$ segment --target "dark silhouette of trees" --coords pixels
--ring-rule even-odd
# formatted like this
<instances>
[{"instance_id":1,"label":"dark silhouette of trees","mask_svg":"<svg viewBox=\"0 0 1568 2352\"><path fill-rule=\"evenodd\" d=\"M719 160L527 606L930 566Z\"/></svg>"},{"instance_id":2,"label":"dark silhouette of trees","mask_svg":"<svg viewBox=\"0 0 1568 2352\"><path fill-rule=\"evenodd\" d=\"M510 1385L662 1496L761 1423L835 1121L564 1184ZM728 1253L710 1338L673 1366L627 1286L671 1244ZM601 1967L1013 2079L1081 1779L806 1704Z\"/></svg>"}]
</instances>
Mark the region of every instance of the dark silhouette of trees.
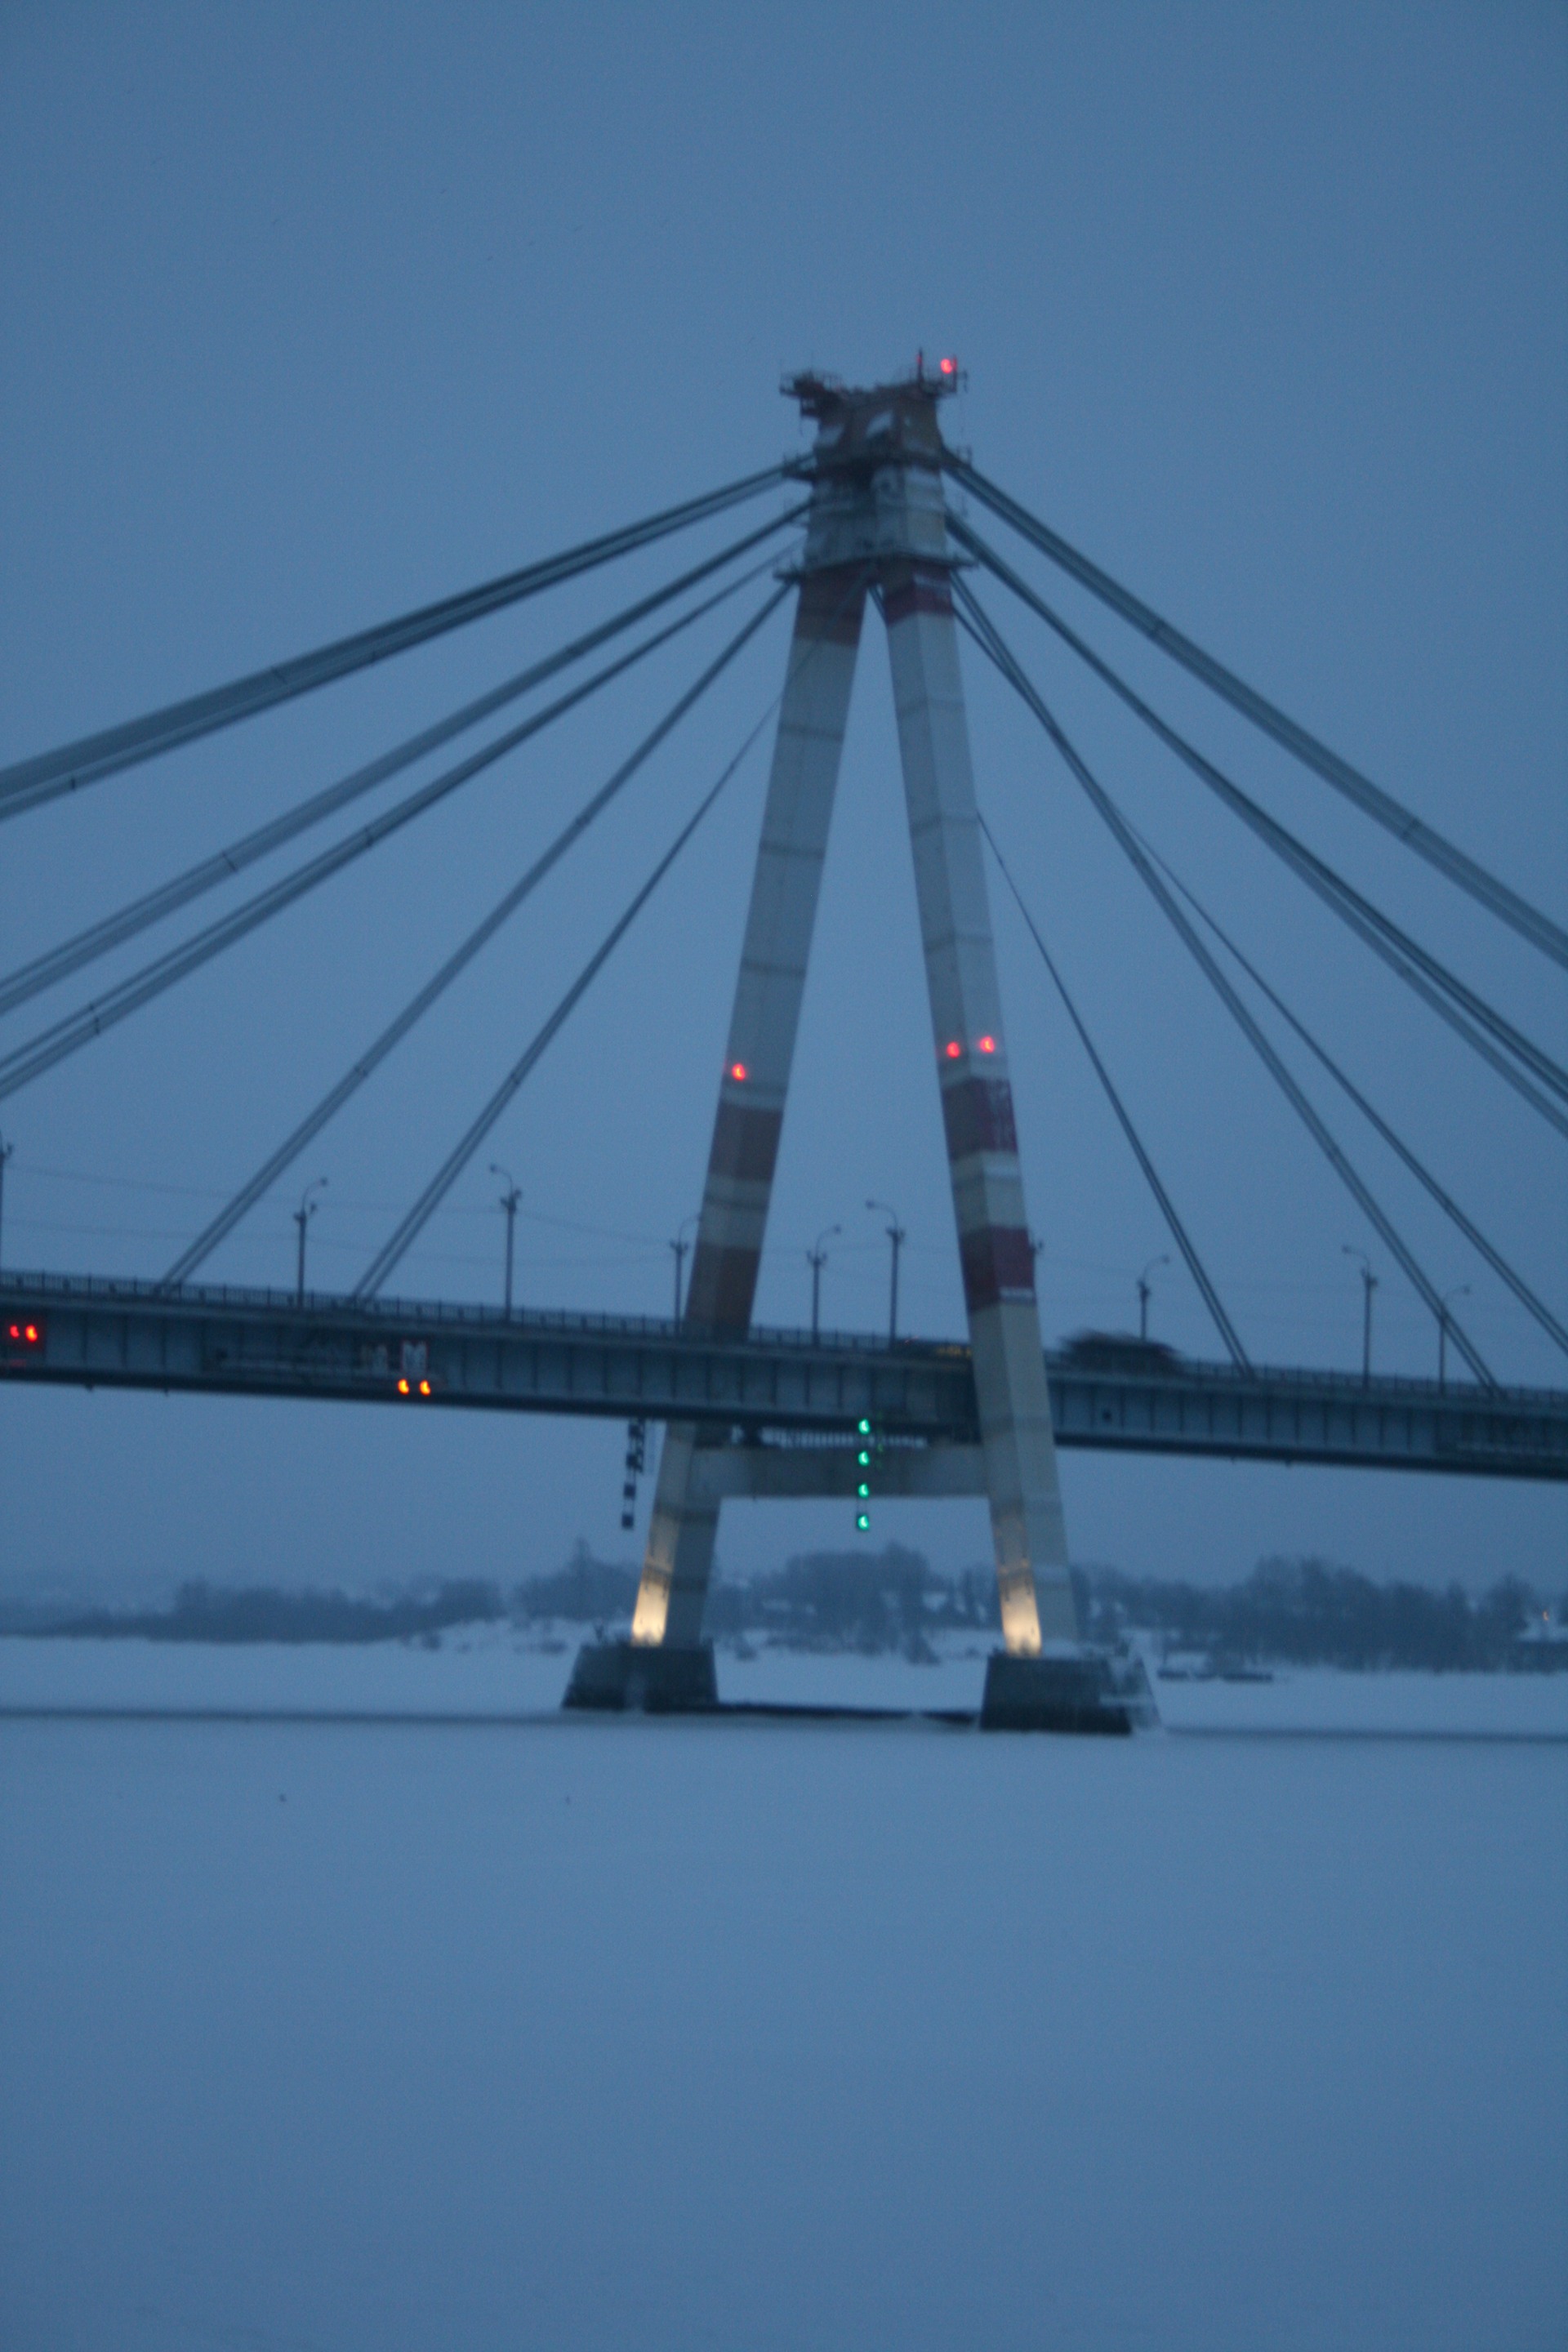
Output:
<instances>
[{"instance_id":1,"label":"dark silhouette of trees","mask_svg":"<svg viewBox=\"0 0 1568 2352\"><path fill-rule=\"evenodd\" d=\"M1081 1624L1091 1639L1111 1643L1131 1633L1152 1634L1166 1652L1197 1653L1219 1667L1285 1664L1441 1671L1568 1669L1568 1640L1552 1638L1541 1600L1519 1577L1505 1577L1474 1601L1456 1583L1443 1591L1402 1581L1384 1584L1317 1558L1268 1557L1242 1582L1227 1587L1127 1576L1105 1567L1072 1570ZM263 1587L228 1589L201 1581L184 1584L172 1605L156 1611L7 1612L5 1631L214 1643L352 1643L437 1638L446 1628L483 1622L625 1626L634 1604L638 1571L633 1565L598 1560L580 1538L563 1568L520 1582L505 1601L494 1583L475 1580L432 1581L382 1599ZM795 1554L777 1571L743 1582L719 1579L710 1591L707 1629L715 1636L770 1638L800 1646L929 1656L932 1633L967 1631L988 1642L998 1628L994 1577L988 1566L939 1578L921 1552L891 1542L877 1554L855 1549ZM1556 1608L1557 1626L1568 1623L1568 1594Z\"/></svg>"}]
</instances>

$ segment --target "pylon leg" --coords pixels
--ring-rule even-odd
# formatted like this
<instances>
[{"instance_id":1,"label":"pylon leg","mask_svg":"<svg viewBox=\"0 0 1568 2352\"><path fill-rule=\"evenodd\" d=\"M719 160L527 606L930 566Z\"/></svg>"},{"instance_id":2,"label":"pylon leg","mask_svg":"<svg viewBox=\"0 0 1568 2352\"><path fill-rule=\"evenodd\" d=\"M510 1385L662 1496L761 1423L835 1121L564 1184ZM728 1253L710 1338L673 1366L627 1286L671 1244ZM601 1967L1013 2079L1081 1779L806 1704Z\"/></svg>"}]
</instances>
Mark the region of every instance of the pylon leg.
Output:
<instances>
[{"instance_id":1,"label":"pylon leg","mask_svg":"<svg viewBox=\"0 0 1568 2352\"><path fill-rule=\"evenodd\" d=\"M883 596L921 929L1006 1648L1016 1655L1036 1655L1044 1641L1074 1640L1078 1635L1034 1278L1035 1255L1026 1213L949 580L946 566L915 562L884 571Z\"/></svg>"},{"instance_id":2,"label":"pylon leg","mask_svg":"<svg viewBox=\"0 0 1568 2352\"><path fill-rule=\"evenodd\" d=\"M706 1328L743 1333L750 1325L867 592L864 570L854 566L812 572L802 581L684 1318ZM700 1441L695 1423L671 1423L666 1433L632 1631L633 1643L685 1648L699 1643L715 1545L720 1505L700 1495L692 1466Z\"/></svg>"}]
</instances>

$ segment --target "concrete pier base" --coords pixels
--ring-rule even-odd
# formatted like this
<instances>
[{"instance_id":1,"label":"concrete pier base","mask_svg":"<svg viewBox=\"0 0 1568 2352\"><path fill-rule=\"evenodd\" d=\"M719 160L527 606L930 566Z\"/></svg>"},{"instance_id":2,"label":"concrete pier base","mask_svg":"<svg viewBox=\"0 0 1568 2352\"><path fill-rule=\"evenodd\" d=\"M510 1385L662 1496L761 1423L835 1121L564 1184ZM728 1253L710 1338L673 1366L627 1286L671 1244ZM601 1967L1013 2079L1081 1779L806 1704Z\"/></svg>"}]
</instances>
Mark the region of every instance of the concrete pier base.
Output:
<instances>
[{"instance_id":1,"label":"concrete pier base","mask_svg":"<svg viewBox=\"0 0 1568 2352\"><path fill-rule=\"evenodd\" d=\"M578 1654L563 1703L564 1708L655 1714L696 1713L716 1709L718 1697L712 1643L679 1646L623 1642L584 1644Z\"/></svg>"},{"instance_id":2,"label":"concrete pier base","mask_svg":"<svg viewBox=\"0 0 1568 2352\"><path fill-rule=\"evenodd\" d=\"M1023 1730L1121 1736L1157 1719L1146 1675L1140 1661L1118 1659L1103 1653L1083 1651L1073 1654L1028 1656L995 1652L988 1661L980 1722L982 1730Z\"/></svg>"}]
</instances>

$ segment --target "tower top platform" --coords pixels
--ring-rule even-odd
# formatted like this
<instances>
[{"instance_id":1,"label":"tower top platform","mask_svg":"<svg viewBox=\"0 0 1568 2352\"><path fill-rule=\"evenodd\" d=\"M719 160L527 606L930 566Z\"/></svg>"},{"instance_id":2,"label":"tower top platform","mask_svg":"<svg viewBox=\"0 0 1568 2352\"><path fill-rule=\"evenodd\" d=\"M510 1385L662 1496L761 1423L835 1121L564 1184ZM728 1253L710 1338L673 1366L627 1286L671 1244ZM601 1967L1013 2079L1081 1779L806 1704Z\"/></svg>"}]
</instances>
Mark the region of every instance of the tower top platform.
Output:
<instances>
[{"instance_id":1,"label":"tower top platform","mask_svg":"<svg viewBox=\"0 0 1568 2352\"><path fill-rule=\"evenodd\" d=\"M780 387L818 427L812 460L816 467L858 467L891 462L939 463L943 446L938 418L939 404L960 388L963 379L956 359L943 358L929 368L921 353L909 375L868 387L847 385L834 375L814 370L785 376Z\"/></svg>"}]
</instances>

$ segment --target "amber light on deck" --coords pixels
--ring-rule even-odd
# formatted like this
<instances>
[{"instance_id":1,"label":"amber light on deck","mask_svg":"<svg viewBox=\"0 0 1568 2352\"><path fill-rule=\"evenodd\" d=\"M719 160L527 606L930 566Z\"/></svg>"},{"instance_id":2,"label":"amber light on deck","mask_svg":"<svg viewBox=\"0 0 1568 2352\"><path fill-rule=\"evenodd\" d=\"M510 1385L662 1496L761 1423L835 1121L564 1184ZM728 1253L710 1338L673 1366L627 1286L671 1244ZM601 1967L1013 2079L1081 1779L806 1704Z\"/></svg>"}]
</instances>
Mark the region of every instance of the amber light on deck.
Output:
<instances>
[{"instance_id":1,"label":"amber light on deck","mask_svg":"<svg viewBox=\"0 0 1568 2352\"><path fill-rule=\"evenodd\" d=\"M406 1377L399 1377L396 1385L397 1394L406 1397L410 1394L410 1382Z\"/></svg>"}]
</instances>

